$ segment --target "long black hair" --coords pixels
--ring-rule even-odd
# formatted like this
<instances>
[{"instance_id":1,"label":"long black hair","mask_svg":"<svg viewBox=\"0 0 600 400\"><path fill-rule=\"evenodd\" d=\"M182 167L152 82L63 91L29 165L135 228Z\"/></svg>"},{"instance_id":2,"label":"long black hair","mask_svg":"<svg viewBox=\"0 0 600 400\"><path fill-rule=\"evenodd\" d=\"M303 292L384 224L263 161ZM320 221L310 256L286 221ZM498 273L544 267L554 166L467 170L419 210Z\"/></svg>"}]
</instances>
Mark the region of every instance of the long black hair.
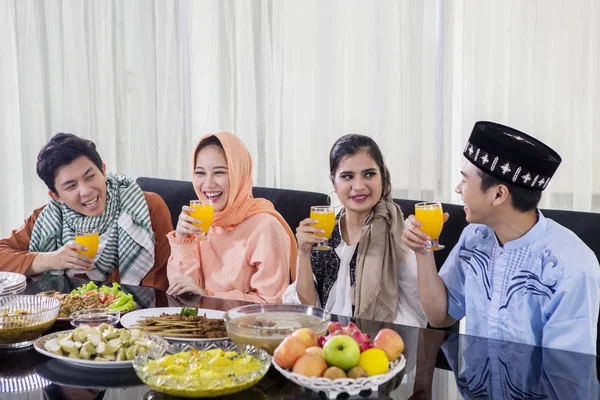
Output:
<instances>
[{"instance_id":1,"label":"long black hair","mask_svg":"<svg viewBox=\"0 0 600 400\"><path fill-rule=\"evenodd\" d=\"M371 138L367 136L358 134L349 134L341 137L335 142L330 151L329 161L330 167L330 177L333 183L335 175L340 163L344 158L355 155L362 151L366 151L377 164L382 180L382 198L389 201L392 191L390 174L385 162L381 150L375 141Z\"/></svg>"}]
</instances>

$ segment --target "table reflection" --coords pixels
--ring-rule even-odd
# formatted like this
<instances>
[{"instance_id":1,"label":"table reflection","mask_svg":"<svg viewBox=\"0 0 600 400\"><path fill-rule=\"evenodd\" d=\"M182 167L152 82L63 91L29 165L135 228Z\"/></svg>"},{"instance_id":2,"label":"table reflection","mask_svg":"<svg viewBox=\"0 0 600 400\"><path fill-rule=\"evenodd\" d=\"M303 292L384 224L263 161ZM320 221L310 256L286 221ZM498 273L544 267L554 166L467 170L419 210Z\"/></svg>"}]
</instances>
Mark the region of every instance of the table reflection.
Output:
<instances>
[{"instance_id":1,"label":"table reflection","mask_svg":"<svg viewBox=\"0 0 600 400\"><path fill-rule=\"evenodd\" d=\"M456 381L460 394L466 399L479 399L483 398L496 399L598 399L600 394L596 370L597 358L589 355L499 341L476 337L455 335L447 339L441 347L455 374Z\"/></svg>"},{"instance_id":2,"label":"table reflection","mask_svg":"<svg viewBox=\"0 0 600 400\"><path fill-rule=\"evenodd\" d=\"M416 328L366 320L351 320L364 332L370 334L372 338L383 328L393 329L401 335L405 343L404 355L408 361L405 370L374 392L365 393L366 397L352 396L352 400L365 399L457 400L463 397L467 399L600 399L600 391L596 369L597 357L557 350L553 350L456 334L437 330ZM0 352L0 400L38 399L77 400L83 399L158 400L176 399L157 392L142 384L133 369L113 371L82 368L47 358L30 349ZM226 311L249 303L239 301L193 295L170 297L163 291L152 288L122 285L122 290L132 295L139 308L168 307L194 307ZM286 399L312 400L323 399L320 395L293 383L271 368L265 377L253 388L222 399ZM29 279L25 294L35 294L42 291L55 290L68 293L89 281L73 277L45 275ZM68 322L58 321L50 331L72 329ZM333 316L332 320L337 320L347 326L351 318Z\"/></svg>"}]
</instances>

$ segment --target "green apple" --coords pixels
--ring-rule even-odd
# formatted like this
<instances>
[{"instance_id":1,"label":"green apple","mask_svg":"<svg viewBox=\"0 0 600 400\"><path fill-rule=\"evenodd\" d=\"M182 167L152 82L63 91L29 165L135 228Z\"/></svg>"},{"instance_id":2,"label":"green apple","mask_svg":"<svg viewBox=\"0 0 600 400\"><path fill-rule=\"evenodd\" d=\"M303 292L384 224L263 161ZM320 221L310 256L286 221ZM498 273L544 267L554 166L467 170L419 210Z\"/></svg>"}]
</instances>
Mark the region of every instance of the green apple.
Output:
<instances>
[{"instance_id":1,"label":"green apple","mask_svg":"<svg viewBox=\"0 0 600 400\"><path fill-rule=\"evenodd\" d=\"M336 335L327 340L323 347L323 355L325 360L329 366L335 366L345 371L347 371L358 365L360 358L360 349L358 344L352 337L345 335Z\"/></svg>"}]
</instances>

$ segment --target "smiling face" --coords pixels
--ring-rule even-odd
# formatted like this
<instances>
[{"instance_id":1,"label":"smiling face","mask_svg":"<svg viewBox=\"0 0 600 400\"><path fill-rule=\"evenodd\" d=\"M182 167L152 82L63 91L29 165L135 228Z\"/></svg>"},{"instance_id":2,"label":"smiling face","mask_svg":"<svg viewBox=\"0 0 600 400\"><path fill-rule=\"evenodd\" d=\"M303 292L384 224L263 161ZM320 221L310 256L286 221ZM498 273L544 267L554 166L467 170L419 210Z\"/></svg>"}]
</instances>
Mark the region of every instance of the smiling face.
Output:
<instances>
[{"instance_id":1,"label":"smiling face","mask_svg":"<svg viewBox=\"0 0 600 400\"><path fill-rule=\"evenodd\" d=\"M102 164L103 169L101 172L96 165L86 156L80 156L68 164L61 166L56 170L54 183L57 193L49 191L50 196L60 202L65 204L76 212L90 217L97 216L103 213L106 205L106 178L105 174L106 166Z\"/></svg>"},{"instance_id":2,"label":"smiling face","mask_svg":"<svg viewBox=\"0 0 600 400\"><path fill-rule=\"evenodd\" d=\"M490 225L495 214L494 203L496 196L496 191L491 188L486 191L482 191L482 180L478 168L471 163L466 161L461 171L462 179L456 187L455 191L460 194L465 205L464 208L467 222L472 223L476 223Z\"/></svg>"},{"instance_id":3,"label":"smiling face","mask_svg":"<svg viewBox=\"0 0 600 400\"><path fill-rule=\"evenodd\" d=\"M201 193L200 200L209 199L213 200L213 206L215 211L221 211L226 207L229 196L230 183L226 157L222 149L214 145L208 145L200 150L196 157L195 170L192 182L197 193Z\"/></svg>"},{"instance_id":4,"label":"smiling face","mask_svg":"<svg viewBox=\"0 0 600 400\"><path fill-rule=\"evenodd\" d=\"M348 211L360 213L368 213L378 203L382 196L382 177L376 162L367 151L361 151L353 155L344 158L340 162L334 177L334 185L335 191L340 201Z\"/></svg>"}]
</instances>

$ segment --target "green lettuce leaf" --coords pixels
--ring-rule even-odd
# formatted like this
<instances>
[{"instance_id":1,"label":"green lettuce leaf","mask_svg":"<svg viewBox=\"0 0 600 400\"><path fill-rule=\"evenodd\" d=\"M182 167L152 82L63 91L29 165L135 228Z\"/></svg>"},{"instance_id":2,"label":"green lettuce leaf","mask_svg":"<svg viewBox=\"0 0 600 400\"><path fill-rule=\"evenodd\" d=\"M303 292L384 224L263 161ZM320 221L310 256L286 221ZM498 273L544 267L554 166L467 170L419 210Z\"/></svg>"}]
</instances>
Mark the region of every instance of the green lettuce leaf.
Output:
<instances>
[{"instance_id":1,"label":"green lettuce leaf","mask_svg":"<svg viewBox=\"0 0 600 400\"><path fill-rule=\"evenodd\" d=\"M76 295L83 295L89 291L92 290L97 290L98 286L93 282L91 281L79 287L73 290L72 290L71 294Z\"/></svg>"}]
</instances>

